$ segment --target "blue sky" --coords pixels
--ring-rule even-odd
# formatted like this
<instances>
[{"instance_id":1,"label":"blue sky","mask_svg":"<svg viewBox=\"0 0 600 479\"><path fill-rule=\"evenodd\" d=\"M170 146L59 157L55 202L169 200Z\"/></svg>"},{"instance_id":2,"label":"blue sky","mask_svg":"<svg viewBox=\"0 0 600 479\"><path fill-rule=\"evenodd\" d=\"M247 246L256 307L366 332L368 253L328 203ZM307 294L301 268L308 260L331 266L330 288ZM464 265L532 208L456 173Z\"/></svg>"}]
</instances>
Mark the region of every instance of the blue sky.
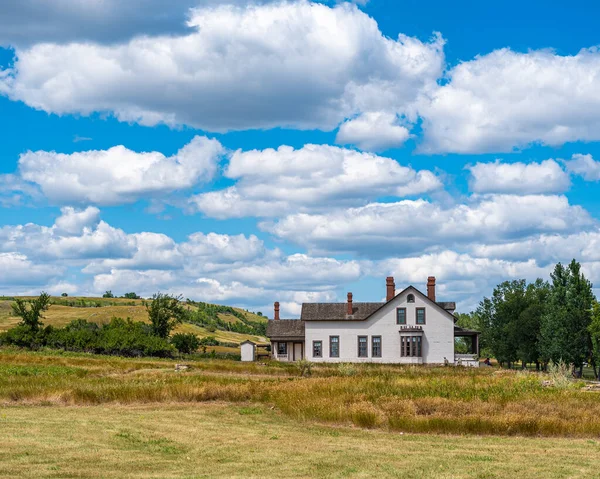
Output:
<instances>
[{"instance_id":1,"label":"blue sky","mask_svg":"<svg viewBox=\"0 0 600 479\"><path fill-rule=\"evenodd\" d=\"M99 295L109 289L119 295L132 290L144 295L165 291L199 300L235 305L270 313L272 302L279 299L285 316L297 317L302 301L339 301L351 290L357 302L382 300L386 275L395 275L398 288L411 284L424 289L427 276L436 275L440 300L456 300L463 311L471 309L504 279L547 277L554 263L578 258L592 281L600 285L599 183L600 179L600 56L595 3L533 2L432 2L373 0L366 2L261 2L194 0L143 0L138 7L115 0L89 2L28 0L0 4L0 264L5 273L0 280L0 294L39 292Z\"/></svg>"}]
</instances>

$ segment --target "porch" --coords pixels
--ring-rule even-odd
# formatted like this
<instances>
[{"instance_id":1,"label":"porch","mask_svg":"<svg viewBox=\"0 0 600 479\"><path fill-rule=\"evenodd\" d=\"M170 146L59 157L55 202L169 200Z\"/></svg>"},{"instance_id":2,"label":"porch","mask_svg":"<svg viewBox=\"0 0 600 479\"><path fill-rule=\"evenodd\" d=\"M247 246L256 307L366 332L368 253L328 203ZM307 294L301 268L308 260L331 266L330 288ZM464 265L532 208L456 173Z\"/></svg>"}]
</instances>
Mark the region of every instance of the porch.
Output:
<instances>
[{"instance_id":1,"label":"porch","mask_svg":"<svg viewBox=\"0 0 600 479\"><path fill-rule=\"evenodd\" d=\"M455 326L454 331L454 338L468 338L469 351L465 353L454 353L454 364L460 366L479 367L479 336L480 332L459 327L460 326Z\"/></svg>"}]
</instances>

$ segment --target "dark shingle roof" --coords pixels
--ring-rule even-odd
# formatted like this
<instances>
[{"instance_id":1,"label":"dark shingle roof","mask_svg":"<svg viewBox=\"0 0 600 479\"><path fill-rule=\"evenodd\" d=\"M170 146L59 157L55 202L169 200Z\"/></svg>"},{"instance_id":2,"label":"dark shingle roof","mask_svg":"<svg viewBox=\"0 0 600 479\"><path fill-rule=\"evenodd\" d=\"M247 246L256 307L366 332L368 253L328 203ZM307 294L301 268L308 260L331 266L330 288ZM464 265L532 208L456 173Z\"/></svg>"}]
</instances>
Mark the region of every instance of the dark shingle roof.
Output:
<instances>
[{"instance_id":1,"label":"dark shingle roof","mask_svg":"<svg viewBox=\"0 0 600 479\"><path fill-rule=\"evenodd\" d=\"M456 303L454 302L437 302L436 304L448 311L450 310L453 311L456 309Z\"/></svg>"},{"instance_id":2,"label":"dark shingle roof","mask_svg":"<svg viewBox=\"0 0 600 479\"><path fill-rule=\"evenodd\" d=\"M352 316L347 316L347 303L303 303L301 313L301 319L305 321L320 321L343 320L363 320L369 316L386 303L376 302L371 303L363 302L353 302L353 312Z\"/></svg>"},{"instance_id":3,"label":"dark shingle roof","mask_svg":"<svg viewBox=\"0 0 600 479\"><path fill-rule=\"evenodd\" d=\"M305 335L305 323L301 320L269 320L267 326L266 336L272 339L290 339L299 338L303 339Z\"/></svg>"}]
</instances>

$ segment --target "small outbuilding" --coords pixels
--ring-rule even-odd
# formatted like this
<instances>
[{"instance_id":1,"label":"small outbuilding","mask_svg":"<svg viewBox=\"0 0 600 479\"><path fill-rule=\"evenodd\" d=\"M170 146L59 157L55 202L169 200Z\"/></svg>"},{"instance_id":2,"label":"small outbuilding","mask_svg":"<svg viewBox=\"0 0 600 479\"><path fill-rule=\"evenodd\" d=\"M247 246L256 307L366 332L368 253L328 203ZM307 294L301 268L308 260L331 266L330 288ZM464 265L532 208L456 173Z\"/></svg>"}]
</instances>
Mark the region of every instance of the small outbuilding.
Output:
<instances>
[{"instance_id":1,"label":"small outbuilding","mask_svg":"<svg viewBox=\"0 0 600 479\"><path fill-rule=\"evenodd\" d=\"M256 354L257 344L249 340L245 340L240 344L241 352L241 361L247 362L251 362L256 360Z\"/></svg>"}]
</instances>

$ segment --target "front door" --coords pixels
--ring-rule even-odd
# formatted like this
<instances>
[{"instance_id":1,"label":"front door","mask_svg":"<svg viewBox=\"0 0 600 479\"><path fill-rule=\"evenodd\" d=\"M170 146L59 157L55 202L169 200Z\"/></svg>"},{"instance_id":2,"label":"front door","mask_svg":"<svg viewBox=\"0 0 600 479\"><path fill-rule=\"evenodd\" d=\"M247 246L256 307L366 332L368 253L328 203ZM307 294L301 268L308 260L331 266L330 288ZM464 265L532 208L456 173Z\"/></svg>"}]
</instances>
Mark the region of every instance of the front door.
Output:
<instances>
[{"instance_id":1,"label":"front door","mask_svg":"<svg viewBox=\"0 0 600 479\"><path fill-rule=\"evenodd\" d=\"M301 343L294 343L293 348L293 360L295 361L303 359L303 344Z\"/></svg>"}]
</instances>

